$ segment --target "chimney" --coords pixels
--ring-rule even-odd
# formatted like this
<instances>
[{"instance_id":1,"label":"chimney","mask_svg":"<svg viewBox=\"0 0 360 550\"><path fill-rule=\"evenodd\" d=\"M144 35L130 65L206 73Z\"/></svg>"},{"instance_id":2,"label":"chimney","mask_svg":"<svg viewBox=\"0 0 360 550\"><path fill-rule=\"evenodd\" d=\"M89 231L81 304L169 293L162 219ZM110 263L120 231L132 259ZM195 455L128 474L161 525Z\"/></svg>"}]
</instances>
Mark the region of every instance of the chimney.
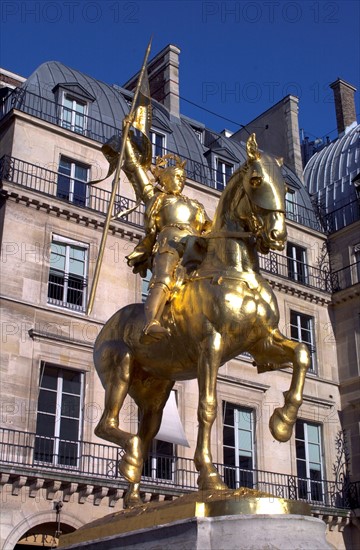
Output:
<instances>
[{"instance_id":1,"label":"chimney","mask_svg":"<svg viewBox=\"0 0 360 550\"><path fill-rule=\"evenodd\" d=\"M173 45L168 45L148 63L148 72L151 97L165 106L169 110L171 117L179 118L180 114L179 89L179 59L180 49ZM124 88L131 90L135 89L139 73L138 73L123 85Z\"/></svg>"},{"instance_id":2,"label":"chimney","mask_svg":"<svg viewBox=\"0 0 360 550\"><path fill-rule=\"evenodd\" d=\"M357 89L350 84L339 78L329 86L333 89L336 114L337 126L339 137L343 134L356 123L356 115L354 94Z\"/></svg>"}]
</instances>

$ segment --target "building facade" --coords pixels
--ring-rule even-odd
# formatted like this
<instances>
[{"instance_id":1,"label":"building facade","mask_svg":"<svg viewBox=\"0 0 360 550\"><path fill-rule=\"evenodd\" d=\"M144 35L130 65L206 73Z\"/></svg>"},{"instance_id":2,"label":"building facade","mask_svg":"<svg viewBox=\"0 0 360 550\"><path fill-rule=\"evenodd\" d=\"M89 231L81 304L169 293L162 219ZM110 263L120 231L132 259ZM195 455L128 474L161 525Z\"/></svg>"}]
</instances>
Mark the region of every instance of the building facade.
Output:
<instances>
[{"instance_id":1,"label":"building facade","mask_svg":"<svg viewBox=\"0 0 360 550\"><path fill-rule=\"evenodd\" d=\"M104 392L92 363L92 346L104 322L120 307L143 299L147 285L127 267L125 257L143 235L143 209L111 222L95 304L89 317L85 312L110 196L111 177L94 186L85 183L105 177L109 166L101 151L102 144L119 131L132 99L133 78L123 88L107 85L55 61L41 65L26 81L6 71L2 93L1 120L1 162L2 378L0 459L3 513L1 543L4 549L55 545L60 532L67 533L92 520L122 508L126 483L118 473L119 450L93 435L103 407ZM261 270L277 294L283 333L310 346L312 357L295 434L288 444L276 443L267 427L272 410L283 402L283 394L290 385L291 369L258 375L251 358L245 354L226 363L218 373L218 416L213 431L213 457L229 487L248 486L280 496L309 501L313 513L326 521L329 541L339 548L351 548L358 535L354 499L349 497L349 478L344 463L342 419L354 428L353 408L355 387L354 366L347 376L337 338L343 338L349 318L341 303L337 308L329 254L329 236L303 182L298 165L300 154L295 116L297 103L290 97L282 114L289 137L286 147L289 160L282 169L288 187L287 204L288 245L283 252L260 257ZM172 152L187 160L186 194L201 201L211 217L230 174L246 159L245 146L240 135L219 134L179 113L179 49L169 45L149 63L149 78L153 97L152 156ZM143 500L170 500L196 488L197 477L192 461L196 441L198 389L196 380L176 382L174 396L189 447L168 435L156 441L144 469ZM135 205L131 184L123 176L113 214ZM121 413L121 422L135 433L138 421L136 408L129 397ZM341 290L352 305L353 286ZM282 121L277 106L275 120ZM354 378L349 394L349 376Z\"/></svg>"}]
</instances>

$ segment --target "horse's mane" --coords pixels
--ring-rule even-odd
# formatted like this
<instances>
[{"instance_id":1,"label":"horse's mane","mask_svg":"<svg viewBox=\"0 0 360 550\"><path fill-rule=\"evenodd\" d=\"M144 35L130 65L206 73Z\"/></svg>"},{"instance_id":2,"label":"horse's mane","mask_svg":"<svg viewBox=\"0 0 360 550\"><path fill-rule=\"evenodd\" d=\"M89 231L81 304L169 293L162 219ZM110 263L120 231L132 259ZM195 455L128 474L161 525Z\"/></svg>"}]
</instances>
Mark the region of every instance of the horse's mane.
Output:
<instances>
[{"instance_id":1,"label":"horse's mane","mask_svg":"<svg viewBox=\"0 0 360 550\"><path fill-rule=\"evenodd\" d=\"M248 167L247 162L245 162L234 172L222 193L214 215L213 226L214 229L220 229L224 224L226 220L232 220L234 219L232 215L234 211L237 207L239 202L245 193L243 185L243 175Z\"/></svg>"}]
</instances>

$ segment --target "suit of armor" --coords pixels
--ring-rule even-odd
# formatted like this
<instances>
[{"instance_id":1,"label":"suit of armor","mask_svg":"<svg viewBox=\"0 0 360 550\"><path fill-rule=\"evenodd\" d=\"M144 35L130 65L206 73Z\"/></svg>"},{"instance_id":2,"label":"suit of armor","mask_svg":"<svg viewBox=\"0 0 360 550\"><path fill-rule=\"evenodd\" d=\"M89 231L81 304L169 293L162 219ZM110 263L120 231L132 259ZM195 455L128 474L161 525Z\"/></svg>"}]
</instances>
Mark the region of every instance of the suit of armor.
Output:
<instances>
[{"instance_id":1,"label":"suit of armor","mask_svg":"<svg viewBox=\"0 0 360 550\"><path fill-rule=\"evenodd\" d=\"M167 332L161 325L160 320L166 302L169 298L174 284L174 272L183 253L183 239L188 236L200 236L211 228L211 223L202 204L195 200L181 194L185 183L185 172L182 163L158 170L156 174L157 186L152 186L146 176L143 167L135 161L136 156L129 136L127 147L127 159L124 169L130 181L145 190L145 228L146 232L145 236L128 257L128 265L132 267L135 273L140 273L144 276L148 267L153 271L149 286L149 292L145 305L146 324L144 330L143 341L151 341L163 337Z\"/></svg>"}]
</instances>

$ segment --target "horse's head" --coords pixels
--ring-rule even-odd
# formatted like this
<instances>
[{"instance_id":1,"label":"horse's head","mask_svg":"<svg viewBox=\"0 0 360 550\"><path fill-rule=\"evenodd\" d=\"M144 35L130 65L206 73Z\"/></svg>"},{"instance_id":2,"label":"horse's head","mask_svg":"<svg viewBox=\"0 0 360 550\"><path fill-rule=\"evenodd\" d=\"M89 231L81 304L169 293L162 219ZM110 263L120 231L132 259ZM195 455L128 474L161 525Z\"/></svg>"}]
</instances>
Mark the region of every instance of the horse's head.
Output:
<instances>
[{"instance_id":1,"label":"horse's head","mask_svg":"<svg viewBox=\"0 0 360 550\"><path fill-rule=\"evenodd\" d=\"M270 250L284 250L287 234L285 220L285 199L286 187L281 171L282 160L273 157L265 153L260 153L256 141L255 134L251 134L247 142L247 161L243 167L242 174L243 191L248 199L249 208L247 221L251 232L255 235L258 249L261 253L266 253Z\"/></svg>"}]
</instances>

